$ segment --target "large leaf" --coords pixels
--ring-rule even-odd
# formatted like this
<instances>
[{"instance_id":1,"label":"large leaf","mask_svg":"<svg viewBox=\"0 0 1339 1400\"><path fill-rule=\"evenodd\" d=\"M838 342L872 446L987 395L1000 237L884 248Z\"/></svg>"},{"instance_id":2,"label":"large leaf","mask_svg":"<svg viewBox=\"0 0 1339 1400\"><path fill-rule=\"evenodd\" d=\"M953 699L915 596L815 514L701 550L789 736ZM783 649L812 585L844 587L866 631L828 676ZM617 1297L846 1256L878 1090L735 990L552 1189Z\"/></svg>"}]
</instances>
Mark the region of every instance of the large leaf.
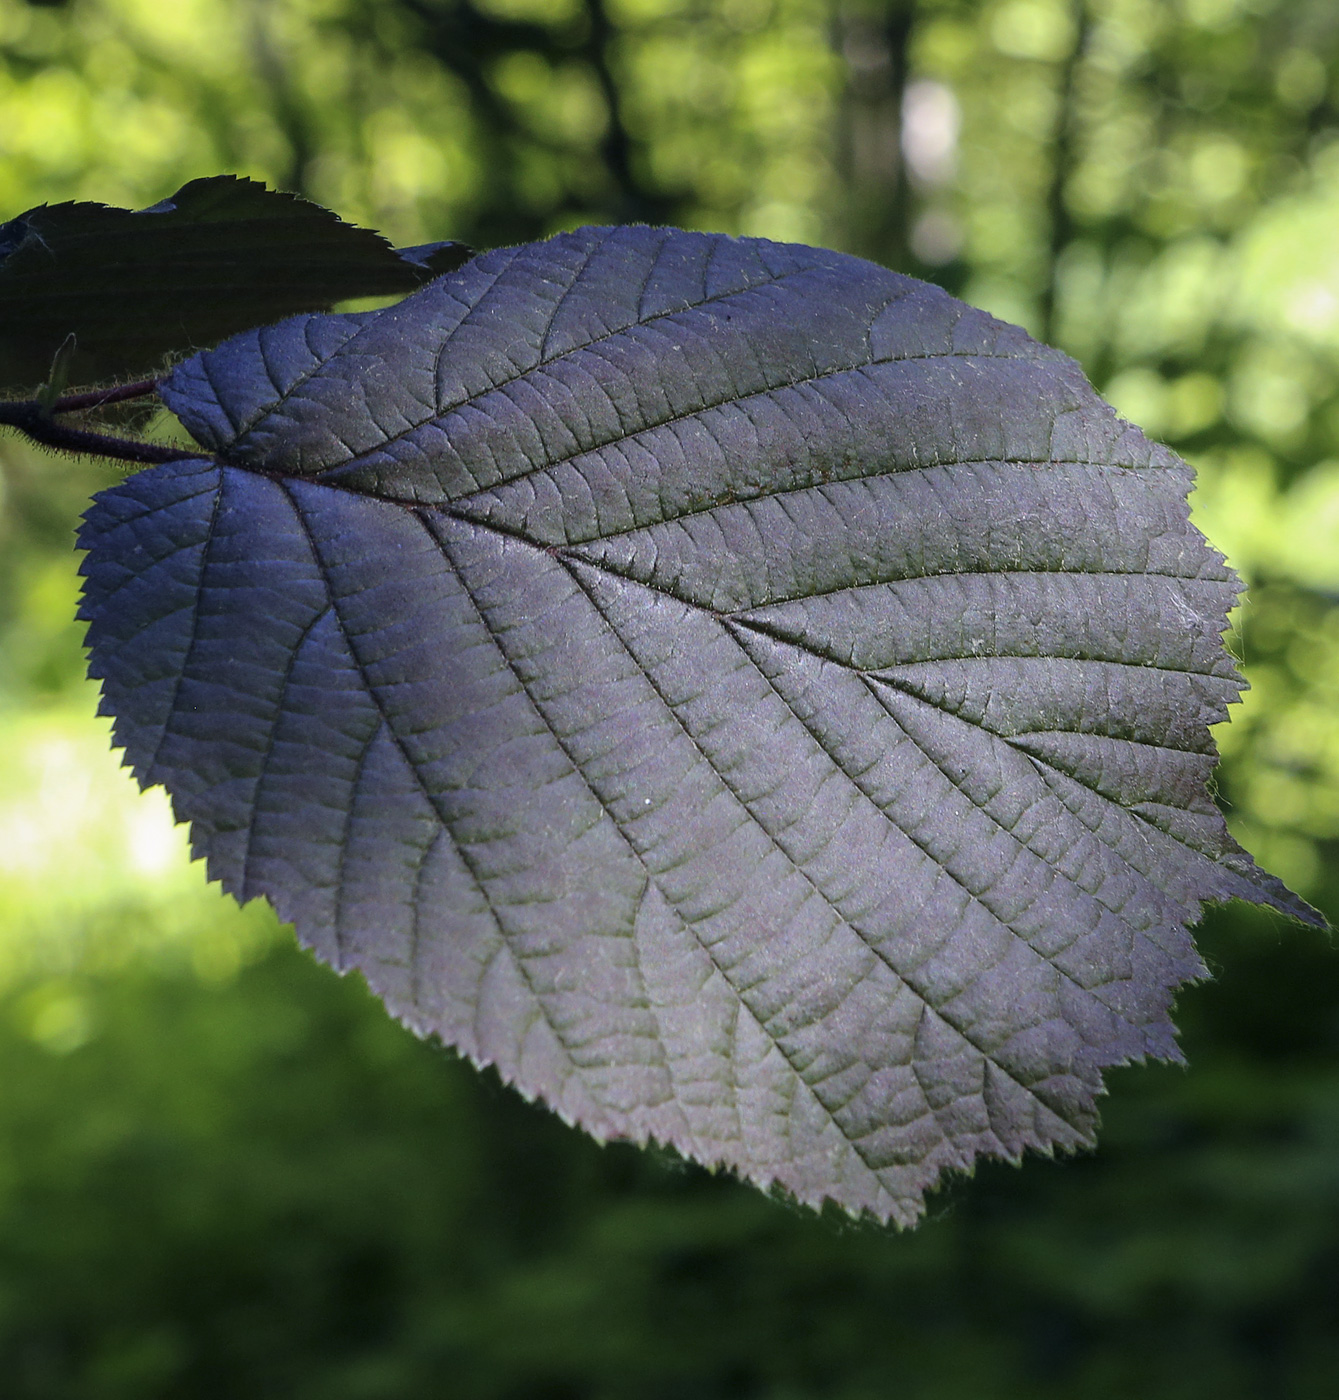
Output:
<instances>
[{"instance_id":1,"label":"large leaf","mask_svg":"<svg viewBox=\"0 0 1339 1400\"><path fill-rule=\"evenodd\" d=\"M0 394L29 389L46 379L54 353L72 332L78 340L71 367L73 383L153 373L167 355L208 346L239 330L296 312L320 309L346 298L409 293L433 275L461 265L469 250L452 242L396 251L377 232L347 224L323 207L243 178L217 176L191 181L172 197L138 212L85 202L40 206L0 225Z\"/></svg>"},{"instance_id":2,"label":"large leaf","mask_svg":"<svg viewBox=\"0 0 1339 1400\"><path fill-rule=\"evenodd\" d=\"M792 1193L907 1223L944 1169L1091 1143L1102 1067L1142 1056L1177 1056L1168 1010L1175 987L1204 970L1186 930L1205 901L1241 897L1317 918L1234 844L1205 788L1215 759L1209 732L1242 684L1219 640L1238 582L1187 520L1188 469L1105 407L1070 360L934 288L834 252L631 227L589 230L484 256L383 313L298 319L239 337L177 368L163 396L215 458L153 468L100 495L82 531L92 666L139 781L165 784L213 875L242 900L265 895L322 959L361 971L398 1017L442 1038L599 1136L658 1140Z\"/></svg>"}]
</instances>

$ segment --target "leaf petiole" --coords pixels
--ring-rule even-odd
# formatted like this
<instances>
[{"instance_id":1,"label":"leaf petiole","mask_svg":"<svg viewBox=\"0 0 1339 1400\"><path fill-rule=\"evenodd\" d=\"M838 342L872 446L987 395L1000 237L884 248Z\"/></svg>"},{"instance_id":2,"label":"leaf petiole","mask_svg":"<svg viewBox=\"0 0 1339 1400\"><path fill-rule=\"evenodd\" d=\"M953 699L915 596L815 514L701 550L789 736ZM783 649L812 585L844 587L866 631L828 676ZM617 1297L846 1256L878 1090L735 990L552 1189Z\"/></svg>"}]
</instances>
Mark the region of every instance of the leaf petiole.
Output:
<instances>
[{"instance_id":1,"label":"leaf petiole","mask_svg":"<svg viewBox=\"0 0 1339 1400\"><path fill-rule=\"evenodd\" d=\"M51 413L65 413L92 410L111 404L148 396L156 391L158 381L154 379L145 379L130 383L63 396L55 400L50 407Z\"/></svg>"},{"instance_id":2,"label":"leaf petiole","mask_svg":"<svg viewBox=\"0 0 1339 1400\"><path fill-rule=\"evenodd\" d=\"M154 464L201 457L202 452L128 439L72 427L57 421L53 414L75 412L147 395L156 389L156 381L148 380L113 388L66 396L55 400L48 406L37 399L17 401L0 401L0 425L15 428L37 443L65 451L145 464Z\"/></svg>"}]
</instances>

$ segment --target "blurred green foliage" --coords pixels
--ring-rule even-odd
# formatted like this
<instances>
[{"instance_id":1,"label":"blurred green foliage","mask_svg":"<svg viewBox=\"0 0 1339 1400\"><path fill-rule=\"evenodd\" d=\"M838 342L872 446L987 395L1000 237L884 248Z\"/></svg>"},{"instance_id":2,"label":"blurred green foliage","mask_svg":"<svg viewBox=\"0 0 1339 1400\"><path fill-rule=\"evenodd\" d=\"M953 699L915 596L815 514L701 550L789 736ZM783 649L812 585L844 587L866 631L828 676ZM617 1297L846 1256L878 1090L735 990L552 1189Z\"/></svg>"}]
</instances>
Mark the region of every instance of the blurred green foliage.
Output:
<instances>
[{"instance_id":1,"label":"blurred green foliage","mask_svg":"<svg viewBox=\"0 0 1339 1400\"><path fill-rule=\"evenodd\" d=\"M317 969L257 905L239 911L206 884L160 794L139 796L117 767L82 670L71 531L88 493L116 478L108 465L59 459L0 442L0 1392L24 1400L255 1396L849 1400L907 1397L1329 1397L1339 1370L1339 963L1325 940L1237 908L1211 912L1201 937L1218 979L1180 998L1190 1070L1136 1067L1113 1074L1101 1150L1077 1161L988 1168L942 1193L928 1223L908 1237L807 1214L661 1156L594 1144L389 1021L360 985ZM301 191L406 245L451 236L488 247L596 219L662 221L841 246L931 279L1065 347L1125 412L1199 468L1196 518L1252 584L1232 641L1254 685L1221 741L1220 795L1239 838L1302 893L1339 916L1339 11L1330 0L181 0L0 0L0 218L47 199L90 198L140 208L198 175L230 170Z\"/></svg>"},{"instance_id":2,"label":"blurred green foliage","mask_svg":"<svg viewBox=\"0 0 1339 1400\"><path fill-rule=\"evenodd\" d=\"M357 982L340 982L286 947L224 986L133 970L108 980L82 976L43 996L81 996L96 1032L78 1049L54 1047L33 1030L51 1001L18 1000L0 1031L0 1340L8 1395L66 1400L243 1396L331 1400L444 1395L490 1400L963 1397L967 1400L1160 1396L1330 1396L1339 1359L1339 1074L1330 954L1320 939L1216 921L1206 936L1223 978L1182 998L1192 1073L1169 1067L1118 1071L1099 1154L1077 1161L988 1168L947 1192L919 1231L902 1237L770 1201L750 1189L627 1147L600 1148L475 1071L398 1031ZM1269 1001L1291 1005L1294 1023L1282 1037Z\"/></svg>"}]
</instances>

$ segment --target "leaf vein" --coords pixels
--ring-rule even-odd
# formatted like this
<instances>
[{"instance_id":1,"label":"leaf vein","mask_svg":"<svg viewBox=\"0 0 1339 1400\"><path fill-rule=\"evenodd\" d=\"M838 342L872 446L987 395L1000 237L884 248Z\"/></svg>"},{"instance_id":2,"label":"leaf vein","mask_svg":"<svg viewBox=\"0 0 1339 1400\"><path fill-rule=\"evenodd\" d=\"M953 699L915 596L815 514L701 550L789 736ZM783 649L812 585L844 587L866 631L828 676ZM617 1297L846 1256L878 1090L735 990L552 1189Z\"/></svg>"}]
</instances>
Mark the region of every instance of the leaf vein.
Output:
<instances>
[{"instance_id":1,"label":"leaf vein","mask_svg":"<svg viewBox=\"0 0 1339 1400\"><path fill-rule=\"evenodd\" d=\"M191 622L186 645L181 654L181 665L174 680L172 697L167 710L162 729L156 741L152 757L145 771L151 777L157 765L163 746L171 731L190 661L198 639L203 599L205 595L205 578L210 566L216 526L221 509L225 486L222 472L218 470L216 487L201 547L201 558L192 608Z\"/></svg>"},{"instance_id":2,"label":"leaf vein","mask_svg":"<svg viewBox=\"0 0 1339 1400\"><path fill-rule=\"evenodd\" d=\"M304 648L317 627L333 611L333 604L328 603L305 626L290 651L276 700L274 717L267 734L265 746L261 754L254 792L250 805L251 814L242 856L240 885L243 899L249 898L249 872L255 833L259 818L259 810L280 727L285 714L284 707L292 677Z\"/></svg>"},{"instance_id":3,"label":"leaf vein","mask_svg":"<svg viewBox=\"0 0 1339 1400\"><path fill-rule=\"evenodd\" d=\"M335 620L344 638L350 658L378 712L407 769L460 858L462 865L475 885L503 944L518 970L558 1044L563 1046L564 1053L570 1060L570 1054L532 979L524 960L510 947L505 927L474 862L463 844L455 840L436 797L428 789L406 749L358 652L340 614L338 602L325 571L319 548L310 525L290 488L284 487L294 516L306 539L316 568L325 586Z\"/></svg>"},{"instance_id":4,"label":"leaf vein","mask_svg":"<svg viewBox=\"0 0 1339 1400\"><path fill-rule=\"evenodd\" d=\"M784 856L792 867L824 905L830 909L841 923L853 933L870 953L888 968L896 978L914 992L921 1001L928 1003L928 996L924 989L917 986L913 977L904 972L894 963L886 952L877 947L864 930L841 911L833 900L795 858L781 845L776 836L758 817L753 811L749 803L739 793L724 772L717 768L697 737L678 714L672 703L668 700L652 678L639 664L638 669L659 697L682 731L710 769L714 772L726 789L752 821L763 833L771 844ZM1000 1071L1027 1093L1031 1094L1031 1090L1004 1065L997 1060L992 1052L976 1039L968 1029L944 1016L948 1024L983 1056L995 1063ZM617 636L636 664L636 659L619 633L616 626L575 573L571 576L591 600L609 627L613 635ZM740 650L750 665L757 669L756 664L741 645ZM775 691L775 688L770 679L758 670L765 682ZM849 778L828 754L836 771ZM790 713L794 712L784 698L777 694ZM966 886L962 886L970 898L976 898ZM947 871L955 882L961 886L962 882ZM998 918L988 906L984 906L993 917ZM784 1048L777 1041L778 1048L786 1055ZM891 822L891 817L884 813L885 818ZM843 1130L843 1136L850 1140ZM945 1015L941 1010L936 1014ZM1054 1112L1047 1107L1046 1112ZM874 805L877 810L883 810ZM915 840L908 835L908 839Z\"/></svg>"}]
</instances>

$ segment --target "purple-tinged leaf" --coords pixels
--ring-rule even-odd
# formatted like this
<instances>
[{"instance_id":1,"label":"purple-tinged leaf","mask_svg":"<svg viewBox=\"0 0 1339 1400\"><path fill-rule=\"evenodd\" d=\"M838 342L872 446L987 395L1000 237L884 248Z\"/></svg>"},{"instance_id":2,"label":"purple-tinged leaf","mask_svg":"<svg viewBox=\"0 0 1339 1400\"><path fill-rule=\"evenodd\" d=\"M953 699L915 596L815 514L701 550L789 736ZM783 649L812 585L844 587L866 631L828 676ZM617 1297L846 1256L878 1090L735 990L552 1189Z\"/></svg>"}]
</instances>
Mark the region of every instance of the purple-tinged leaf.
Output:
<instances>
[{"instance_id":1,"label":"purple-tinged leaf","mask_svg":"<svg viewBox=\"0 0 1339 1400\"><path fill-rule=\"evenodd\" d=\"M73 334L75 341L70 367L72 383L90 383L154 373L166 357L211 345L230 334L295 312L321 310L347 298L410 293L432 276L459 266L470 253L462 244L442 243L396 250L378 233L348 224L317 204L236 176L216 176L190 181L173 196L146 210L134 211L81 201L39 207L0 225L0 395L29 389L46 379L55 351Z\"/></svg>"},{"instance_id":2,"label":"purple-tinged leaf","mask_svg":"<svg viewBox=\"0 0 1339 1400\"><path fill-rule=\"evenodd\" d=\"M1239 897L1317 919L1233 843L1207 791L1216 723L1242 686L1220 638L1238 581L1187 520L1188 468L1103 405L1071 360L929 286L833 252L667 230L593 229L483 256L379 314L306 317L243 335L177 368L163 396L214 458L148 469L99 497L82 531L92 668L139 781L166 785L212 875L241 899L265 896L324 960L361 971L398 1017L464 1051L601 1138L656 1139L799 1197L910 1224L944 1170L1092 1142L1103 1067L1143 1056L1177 1057L1169 1006L1176 987L1204 971L1187 931L1205 901Z\"/></svg>"}]
</instances>

